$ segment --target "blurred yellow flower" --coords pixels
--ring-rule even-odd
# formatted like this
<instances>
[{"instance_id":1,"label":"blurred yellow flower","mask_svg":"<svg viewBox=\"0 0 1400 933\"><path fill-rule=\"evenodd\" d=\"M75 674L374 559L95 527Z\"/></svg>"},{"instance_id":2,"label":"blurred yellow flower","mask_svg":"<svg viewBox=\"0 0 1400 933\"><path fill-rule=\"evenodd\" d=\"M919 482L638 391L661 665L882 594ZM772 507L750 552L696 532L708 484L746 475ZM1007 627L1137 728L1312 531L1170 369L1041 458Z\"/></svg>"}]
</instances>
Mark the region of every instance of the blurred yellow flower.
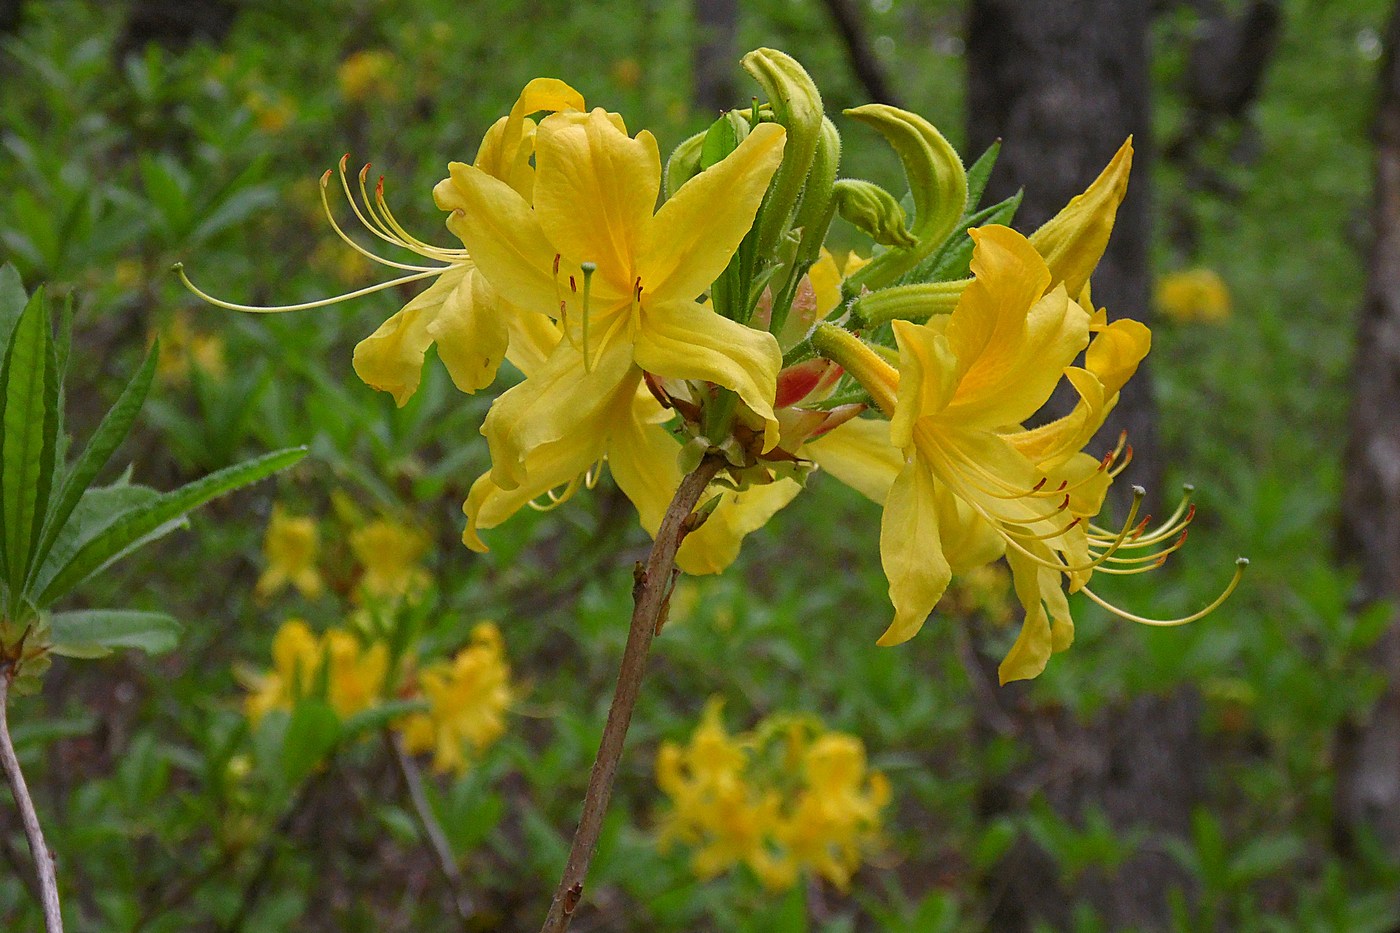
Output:
<instances>
[{"instance_id":1,"label":"blurred yellow flower","mask_svg":"<svg viewBox=\"0 0 1400 933\"><path fill-rule=\"evenodd\" d=\"M316 598L323 588L323 581L316 564L319 547L319 534L316 520L308 516L291 516L279 504L274 506L263 540L263 553L267 566L256 584L255 593L260 597L270 596L289 584L295 586L306 598Z\"/></svg>"},{"instance_id":2,"label":"blurred yellow flower","mask_svg":"<svg viewBox=\"0 0 1400 933\"><path fill-rule=\"evenodd\" d=\"M351 54L340 63L337 73L338 83L342 97L348 101L359 102L371 99L392 99L397 92L392 80L395 62L393 54L384 50L361 50Z\"/></svg>"},{"instance_id":3,"label":"blurred yellow flower","mask_svg":"<svg viewBox=\"0 0 1400 933\"><path fill-rule=\"evenodd\" d=\"M612 76L618 85L625 89L632 89L638 86L642 77L642 69L636 58L626 57L613 62L611 69Z\"/></svg>"},{"instance_id":4,"label":"blurred yellow flower","mask_svg":"<svg viewBox=\"0 0 1400 933\"><path fill-rule=\"evenodd\" d=\"M197 332L190 327L188 317L183 313L176 313L159 332L160 348L156 371L156 378L166 385L182 385L189 380L192 368L196 368L204 375L221 382L227 375L223 339L217 335Z\"/></svg>"},{"instance_id":5,"label":"blurred yellow flower","mask_svg":"<svg viewBox=\"0 0 1400 933\"><path fill-rule=\"evenodd\" d=\"M457 653L452 662L437 662L426 667L419 673L419 686L428 705L428 711L409 715L399 725L407 752L415 754L433 752L433 768L439 772L467 773L473 760L505 732L504 713L513 696L509 667L505 659L501 634L495 623L483 622L474 627L469 645Z\"/></svg>"},{"instance_id":6,"label":"blurred yellow flower","mask_svg":"<svg viewBox=\"0 0 1400 933\"><path fill-rule=\"evenodd\" d=\"M373 598L398 597L411 597L419 594L429 581L428 573L419 563L428 549L428 541L422 533L408 526L380 518L371 522L353 532L350 539L351 548L362 569L361 589L364 594Z\"/></svg>"},{"instance_id":7,"label":"blurred yellow flower","mask_svg":"<svg viewBox=\"0 0 1400 933\"><path fill-rule=\"evenodd\" d=\"M1160 312L1178 323L1196 322L1217 323L1229 318L1232 308L1231 296L1228 286L1217 272L1208 268L1193 268L1170 273L1159 278L1155 291L1155 304Z\"/></svg>"},{"instance_id":8,"label":"blurred yellow flower","mask_svg":"<svg viewBox=\"0 0 1400 933\"><path fill-rule=\"evenodd\" d=\"M375 705L383 693L388 670L388 651L383 643L365 646L349 631L332 628L318 639L301 619L292 619L283 624L275 636L272 648L273 668L270 672L244 677L250 693L245 702L245 713L254 726L269 712L276 709L291 709L301 698L316 697L325 699L342 719Z\"/></svg>"},{"instance_id":9,"label":"blurred yellow flower","mask_svg":"<svg viewBox=\"0 0 1400 933\"><path fill-rule=\"evenodd\" d=\"M287 128L297 116L297 108L294 100L284 95L276 94L270 96L260 91L254 91L249 93L245 99L244 104L254 117L254 121L259 130L268 134L278 134Z\"/></svg>"},{"instance_id":10,"label":"blurred yellow flower","mask_svg":"<svg viewBox=\"0 0 1400 933\"><path fill-rule=\"evenodd\" d=\"M686 747L664 741L657 755L657 782L671 803L662 821L659 840L664 849L677 842L695 847L691 868L699 878L710 878L743 863L770 891L790 888L804 873L816 875L845 890L867 851L879 843L880 811L890 800L889 783L881 773L868 771L863 743L852 735L823 731L809 720L775 716L746 733L731 737L721 721L722 700L713 698Z\"/></svg>"}]
</instances>

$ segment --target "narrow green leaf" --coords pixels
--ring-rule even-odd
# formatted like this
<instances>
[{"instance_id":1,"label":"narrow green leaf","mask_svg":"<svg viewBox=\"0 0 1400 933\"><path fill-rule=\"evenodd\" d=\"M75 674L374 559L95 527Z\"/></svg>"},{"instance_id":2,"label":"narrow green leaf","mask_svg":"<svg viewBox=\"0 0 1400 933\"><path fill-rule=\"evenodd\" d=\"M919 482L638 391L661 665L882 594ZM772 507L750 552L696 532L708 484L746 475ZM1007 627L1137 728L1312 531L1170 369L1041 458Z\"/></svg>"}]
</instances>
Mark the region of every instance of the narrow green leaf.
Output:
<instances>
[{"instance_id":1,"label":"narrow green leaf","mask_svg":"<svg viewBox=\"0 0 1400 933\"><path fill-rule=\"evenodd\" d=\"M148 353L142 365L99 425L82 453L69 471L46 519L42 536L35 555L31 577L38 572L78 503L111 455L128 434L147 395L154 376L159 350L158 342Z\"/></svg>"},{"instance_id":2,"label":"narrow green leaf","mask_svg":"<svg viewBox=\"0 0 1400 933\"><path fill-rule=\"evenodd\" d=\"M1009 225L1021 203L1023 193L1019 191L1012 196L973 215L956 231L933 265L929 281L949 281L970 276L970 263L975 243L967 233L970 228L991 225Z\"/></svg>"},{"instance_id":3,"label":"narrow green leaf","mask_svg":"<svg viewBox=\"0 0 1400 933\"><path fill-rule=\"evenodd\" d=\"M997 139L968 170L967 177L968 189L967 212L973 212L979 203L997 161L1001 147L1001 140Z\"/></svg>"},{"instance_id":4,"label":"narrow green leaf","mask_svg":"<svg viewBox=\"0 0 1400 933\"><path fill-rule=\"evenodd\" d=\"M0 356L6 352L11 335L19 318L28 302L28 297L16 268L10 262L0 266Z\"/></svg>"},{"instance_id":5,"label":"narrow green leaf","mask_svg":"<svg viewBox=\"0 0 1400 933\"><path fill-rule=\"evenodd\" d=\"M43 288L36 291L17 323L5 356L0 407L3 434L0 438L0 504L7 577L12 596L21 593L40 524L46 510L53 470L54 447L56 436L57 375L53 370L52 340Z\"/></svg>"},{"instance_id":6,"label":"narrow green leaf","mask_svg":"<svg viewBox=\"0 0 1400 933\"><path fill-rule=\"evenodd\" d=\"M347 740L371 731L376 731L391 724L395 720L412 713L425 711L428 707L425 700L397 700L383 703L363 710L348 717L343 723L342 732Z\"/></svg>"},{"instance_id":7,"label":"narrow green leaf","mask_svg":"<svg viewBox=\"0 0 1400 933\"><path fill-rule=\"evenodd\" d=\"M306 699L298 703L288 722L281 750L281 760L283 775L289 784L294 786L306 778L321 760L335 748L341 738L341 724L338 716L329 704L322 700Z\"/></svg>"},{"instance_id":8,"label":"narrow green leaf","mask_svg":"<svg viewBox=\"0 0 1400 933\"><path fill-rule=\"evenodd\" d=\"M180 519L193 509L218 496L261 479L297 462L305 456L307 448L301 447L274 452L218 471L183 487L163 494L149 505L120 520L81 547L69 562L50 580L36 600L39 605L46 606L125 553L148 536L158 533L172 521Z\"/></svg>"},{"instance_id":9,"label":"narrow green leaf","mask_svg":"<svg viewBox=\"0 0 1400 933\"><path fill-rule=\"evenodd\" d=\"M99 657L121 648L135 648L154 655L171 650L177 643L182 626L176 619L165 613L130 610L86 610L51 614L49 618L54 653L71 657Z\"/></svg>"}]
</instances>

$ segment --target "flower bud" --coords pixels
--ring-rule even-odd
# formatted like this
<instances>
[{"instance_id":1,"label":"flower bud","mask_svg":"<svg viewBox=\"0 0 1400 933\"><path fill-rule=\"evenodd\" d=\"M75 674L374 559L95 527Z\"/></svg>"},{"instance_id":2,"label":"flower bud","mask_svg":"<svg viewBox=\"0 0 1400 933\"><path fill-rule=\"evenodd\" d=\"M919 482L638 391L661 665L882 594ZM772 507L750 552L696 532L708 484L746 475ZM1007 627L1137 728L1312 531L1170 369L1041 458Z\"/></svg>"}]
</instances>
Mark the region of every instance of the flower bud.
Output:
<instances>
[{"instance_id":1,"label":"flower bud","mask_svg":"<svg viewBox=\"0 0 1400 933\"><path fill-rule=\"evenodd\" d=\"M760 48L745 55L741 64L761 86L769 98L776 121L787 130L787 139L781 165L774 176L760 213L758 247L759 255L770 255L787 228L812 165L824 119L821 97L812 79L796 60L777 50Z\"/></svg>"},{"instance_id":2,"label":"flower bud","mask_svg":"<svg viewBox=\"0 0 1400 933\"><path fill-rule=\"evenodd\" d=\"M905 212L893 195L874 183L858 179L841 179L835 183L835 199L840 215L872 238L875 242L883 245L908 249L915 247L918 243L908 228Z\"/></svg>"}]
</instances>

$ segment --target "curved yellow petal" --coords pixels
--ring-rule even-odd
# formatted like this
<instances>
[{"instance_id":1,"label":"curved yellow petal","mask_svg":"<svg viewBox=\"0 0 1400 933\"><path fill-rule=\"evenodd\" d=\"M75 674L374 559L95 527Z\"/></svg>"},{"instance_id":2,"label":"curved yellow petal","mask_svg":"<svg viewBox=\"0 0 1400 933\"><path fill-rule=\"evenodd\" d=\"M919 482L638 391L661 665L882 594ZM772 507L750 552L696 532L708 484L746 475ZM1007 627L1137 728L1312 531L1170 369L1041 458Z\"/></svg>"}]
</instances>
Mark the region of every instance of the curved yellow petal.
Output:
<instances>
[{"instance_id":1,"label":"curved yellow petal","mask_svg":"<svg viewBox=\"0 0 1400 933\"><path fill-rule=\"evenodd\" d=\"M906 465L893 484L883 512L880 537L881 560L889 585L889 597L895 609L895 619L878 640L878 645L894 645L908 640L920 629L947 587L953 573L942 549L933 478L923 464L916 459Z\"/></svg>"},{"instance_id":2,"label":"curved yellow petal","mask_svg":"<svg viewBox=\"0 0 1400 933\"><path fill-rule=\"evenodd\" d=\"M674 301L657 304L647 303L644 296L641 320L635 332L635 361L645 370L665 378L706 380L735 391L754 412L766 421L764 451L777 442L778 426L772 407L782 357L776 339L771 335L734 322L693 301Z\"/></svg>"},{"instance_id":3,"label":"curved yellow petal","mask_svg":"<svg viewBox=\"0 0 1400 933\"><path fill-rule=\"evenodd\" d=\"M509 115L498 120L485 134L474 163L480 169L506 182L528 201L532 198L534 172L530 162L536 125L526 118L531 114L540 112L583 111L585 104L583 96L563 81L551 78L535 78L525 86Z\"/></svg>"},{"instance_id":4,"label":"curved yellow petal","mask_svg":"<svg viewBox=\"0 0 1400 933\"><path fill-rule=\"evenodd\" d=\"M353 365L357 375L370 387L392 394L398 406L402 407L416 391L421 381L421 371L426 351L435 339L429 328L449 305L470 304L471 266L463 265L450 268L436 279L431 286L417 296L356 346L353 356Z\"/></svg>"},{"instance_id":5,"label":"curved yellow petal","mask_svg":"<svg viewBox=\"0 0 1400 933\"><path fill-rule=\"evenodd\" d=\"M677 555L677 564L683 572L694 575L717 574L728 568L737 557L744 537L762 527L801 491L801 484L791 479L780 479L771 483L751 486L741 491L724 490L720 493L721 499L714 511L700 528L686 536Z\"/></svg>"},{"instance_id":6,"label":"curved yellow petal","mask_svg":"<svg viewBox=\"0 0 1400 933\"><path fill-rule=\"evenodd\" d=\"M960 499L944 484L935 482L935 506L939 523L939 534L944 556L948 561L953 574L962 574L991 562L1002 556L1006 548L1005 542L1001 535L966 502Z\"/></svg>"},{"instance_id":7,"label":"curved yellow petal","mask_svg":"<svg viewBox=\"0 0 1400 933\"><path fill-rule=\"evenodd\" d=\"M616 419L620 401L630 401L642 374L632 365L630 347L620 344L595 355L591 372L585 369L582 354L567 341L558 344L542 368L498 397L488 413L481 430L488 440L493 465L491 474L496 485L509 491L527 481L529 456L536 448L559 441L597 451L593 459L601 457L606 439Z\"/></svg>"},{"instance_id":8,"label":"curved yellow petal","mask_svg":"<svg viewBox=\"0 0 1400 933\"><path fill-rule=\"evenodd\" d=\"M1031 235L1030 242L1045 259L1056 283L1063 282L1070 295L1078 296L1087 284L1107 245L1116 217L1116 212L1126 192L1133 154L1131 136L1122 146L1095 181L1055 216Z\"/></svg>"},{"instance_id":9,"label":"curved yellow petal","mask_svg":"<svg viewBox=\"0 0 1400 933\"><path fill-rule=\"evenodd\" d=\"M681 447L667 430L653 420L654 412L661 407L653 398L639 394L633 398L629 413L615 427L608 446L609 469L618 486L638 511L640 523L648 533L654 536L682 478L677 460Z\"/></svg>"},{"instance_id":10,"label":"curved yellow petal","mask_svg":"<svg viewBox=\"0 0 1400 933\"><path fill-rule=\"evenodd\" d=\"M1016 680L1033 678L1042 672L1052 652L1064 651L1073 641L1073 622L1069 614L1068 602L1060 585L1060 574L1013 550L1008 550L1006 557L1013 574L1014 587L1026 613L1021 632L1013 646L999 666L998 672L1001 685ZM1050 557L1048 549L1040 545L1041 556L1046 560Z\"/></svg>"},{"instance_id":11,"label":"curved yellow petal","mask_svg":"<svg viewBox=\"0 0 1400 933\"><path fill-rule=\"evenodd\" d=\"M495 291L522 309L558 316L560 296L553 270L557 252L545 236L529 203L506 183L473 166L455 161L449 165L450 177L438 183L432 191L440 209L453 212L447 223L449 229L461 239L479 270Z\"/></svg>"},{"instance_id":12,"label":"curved yellow petal","mask_svg":"<svg viewBox=\"0 0 1400 933\"><path fill-rule=\"evenodd\" d=\"M890 427L891 441L901 449L911 445L914 426L918 419L939 414L954 396L960 363L949 340L936 326L922 325L900 320L892 322L900 356L898 393Z\"/></svg>"},{"instance_id":13,"label":"curved yellow petal","mask_svg":"<svg viewBox=\"0 0 1400 933\"><path fill-rule=\"evenodd\" d=\"M664 299L693 299L705 292L724 270L751 226L772 177L780 164L785 142L785 130L775 123L759 124L728 157L688 181L648 221L637 258L637 274L641 277L644 291Z\"/></svg>"},{"instance_id":14,"label":"curved yellow petal","mask_svg":"<svg viewBox=\"0 0 1400 933\"><path fill-rule=\"evenodd\" d=\"M890 442L890 423L882 419L860 418L843 424L802 448L801 454L815 462L839 481L879 504L884 503L896 478L904 467L905 457L902 450Z\"/></svg>"},{"instance_id":15,"label":"curved yellow petal","mask_svg":"<svg viewBox=\"0 0 1400 933\"><path fill-rule=\"evenodd\" d=\"M1008 228L994 226L971 231L977 243L972 262L975 279L965 292L947 324L947 337L958 360L961 379L944 415L963 423L992 428L1022 422L1042 406L1067 367L1089 342L1089 314L1069 299L1061 287L1042 297L1051 277L1043 261L1024 237Z\"/></svg>"},{"instance_id":16,"label":"curved yellow petal","mask_svg":"<svg viewBox=\"0 0 1400 933\"><path fill-rule=\"evenodd\" d=\"M509 341L506 358L527 377L542 368L562 338L562 332L557 324L545 315L523 312L513 307L507 316L509 331Z\"/></svg>"},{"instance_id":17,"label":"curved yellow petal","mask_svg":"<svg viewBox=\"0 0 1400 933\"><path fill-rule=\"evenodd\" d=\"M504 303L498 302L483 278L473 271L443 303L438 313L427 325L427 333L437 344L439 356L457 388L469 394L490 386L508 349L509 317L519 312Z\"/></svg>"},{"instance_id":18,"label":"curved yellow petal","mask_svg":"<svg viewBox=\"0 0 1400 933\"><path fill-rule=\"evenodd\" d=\"M635 260L638 243L653 215L660 186L661 163L655 138L646 130L631 139L602 108L586 113L558 113L542 120L536 139L536 176L533 202L542 230L564 256L577 262L595 262L599 275L619 294L630 294L637 272Z\"/></svg>"},{"instance_id":19,"label":"curved yellow petal","mask_svg":"<svg viewBox=\"0 0 1400 933\"><path fill-rule=\"evenodd\" d=\"M477 532L495 527L512 517L529 503L544 496L551 491L567 487L602 457L604 442L602 437L594 443L576 443L560 441L535 447L525 458L525 478L516 488L504 489L495 483L489 471L479 476L472 486L462 508L467 521L462 542L474 551L483 552L489 550Z\"/></svg>"}]
</instances>

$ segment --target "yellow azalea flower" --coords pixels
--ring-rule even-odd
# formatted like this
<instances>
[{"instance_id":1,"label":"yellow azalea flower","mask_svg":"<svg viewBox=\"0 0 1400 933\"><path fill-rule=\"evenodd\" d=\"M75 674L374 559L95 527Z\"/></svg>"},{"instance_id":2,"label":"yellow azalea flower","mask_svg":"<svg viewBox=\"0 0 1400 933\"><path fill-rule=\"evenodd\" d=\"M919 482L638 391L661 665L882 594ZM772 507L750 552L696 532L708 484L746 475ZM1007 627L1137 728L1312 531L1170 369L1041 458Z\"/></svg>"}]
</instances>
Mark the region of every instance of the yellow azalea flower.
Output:
<instances>
[{"instance_id":1,"label":"yellow azalea flower","mask_svg":"<svg viewBox=\"0 0 1400 933\"><path fill-rule=\"evenodd\" d=\"M390 80L395 63L393 54L384 50L360 50L349 55L337 68L337 77L341 94L346 100L358 102L374 97L386 100L395 96L395 89Z\"/></svg>"},{"instance_id":2,"label":"yellow azalea flower","mask_svg":"<svg viewBox=\"0 0 1400 933\"><path fill-rule=\"evenodd\" d=\"M260 313L295 311L320 307L423 280L436 280L356 347L353 361L356 374L369 386L392 394L398 406L403 406L419 387L424 356L433 344L455 385L464 392L472 393L491 384L505 352L510 318L516 314L511 304L497 297L479 275L466 249L434 246L406 231L385 201L382 177L371 198L367 188L368 164L358 174L358 201L345 172L348 155L339 165L339 182L357 218L374 237L430 261L434 265L417 265L382 258L349 238L331 213L327 191L333 172L323 174L320 185L321 208L337 235L356 253L407 275L328 299L281 306L244 305L217 299L195 286L178 263L175 269L188 289L207 302L232 310ZM531 163L536 126L529 114L583 109L583 97L565 83L552 79L535 79L524 88L512 111L489 129L476 156L477 168L528 196L535 172ZM461 233L455 213L447 222L449 230ZM455 210L439 201L445 211Z\"/></svg>"},{"instance_id":3,"label":"yellow azalea flower","mask_svg":"<svg viewBox=\"0 0 1400 933\"><path fill-rule=\"evenodd\" d=\"M468 547L481 552L488 550L478 531L497 526L528 505L548 509L570 498L580 487L597 481L597 466L605 460L619 487L637 508L642 526L654 536L682 478L677 462L681 447L663 425L669 414L642 384L642 372L634 367L610 405L596 410L588 421L578 424L577 438L539 446L525 456L526 481L510 490L496 484L492 470L476 479L463 506L468 521L462 539ZM800 491L800 484L788 478L765 484L752 484L742 491L713 486L706 496L719 495L720 501L706 523L684 538L676 564L687 574L719 574L736 559L743 537L760 527ZM510 359L529 378L544 365L564 337L558 326L542 315L524 315L512 322Z\"/></svg>"},{"instance_id":4,"label":"yellow azalea flower","mask_svg":"<svg viewBox=\"0 0 1400 933\"><path fill-rule=\"evenodd\" d=\"M283 624L274 638L272 649L273 669L267 673L246 678L251 691L245 702L245 714L254 725L273 709L292 709L300 699L317 696L326 700L342 719L374 706L382 696L388 672L388 648L381 642L365 647L350 631L331 629L318 639L303 621L294 618Z\"/></svg>"},{"instance_id":5,"label":"yellow azalea flower","mask_svg":"<svg viewBox=\"0 0 1400 933\"><path fill-rule=\"evenodd\" d=\"M351 548L362 569L360 584L362 592L373 598L411 597L419 593L429 582L429 574L419 563L427 551L429 542L421 532L402 524L380 518L352 532L350 539Z\"/></svg>"},{"instance_id":6,"label":"yellow azalea flower","mask_svg":"<svg viewBox=\"0 0 1400 933\"><path fill-rule=\"evenodd\" d=\"M1194 268L1172 273L1159 278L1155 291L1155 304L1159 311L1176 322L1183 323L1197 321L1205 323L1219 323L1231 315L1231 298L1229 288L1219 274L1209 268Z\"/></svg>"},{"instance_id":7,"label":"yellow azalea flower","mask_svg":"<svg viewBox=\"0 0 1400 933\"><path fill-rule=\"evenodd\" d=\"M503 735L505 730L504 713L513 696L500 632L494 623L486 622L474 627L469 646L458 652L451 663L441 662L425 667L419 674L419 686L429 709L405 718L398 726L403 735L405 748L411 754L432 752L434 770L465 774L473 759Z\"/></svg>"},{"instance_id":8,"label":"yellow azalea flower","mask_svg":"<svg viewBox=\"0 0 1400 933\"><path fill-rule=\"evenodd\" d=\"M660 825L659 842L663 849L678 843L693 847L692 869L698 878L710 878L741 864L747 866L767 889L778 891L790 888L804 872L815 874L844 890L867 852L878 843L882 811L890 799L889 783L882 774L867 770L864 745L854 736L821 730L819 723L776 716L737 736L728 735L721 720L722 700L711 699L687 745L663 742L657 757L657 782L670 802Z\"/></svg>"},{"instance_id":9,"label":"yellow azalea flower","mask_svg":"<svg viewBox=\"0 0 1400 933\"><path fill-rule=\"evenodd\" d=\"M642 370L670 379L708 381L735 391L768 424L765 447L777 440L771 405L781 356L774 337L721 317L695 300L723 270L749 228L783 152L784 130L773 124L760 124L728 157L689 181L654 214L662 171L656 141L647 131L630 138L617 117L597 108L589 113L558 112L541 121L535 140L535 172L532 201L504 181L476 167L453 162L450 177L434 191L441 206L461 211L454 225L490 287L524 309L557 319L565 335L538 370L496 400L482 429L491 447L494 484L509 491L529 481L526 456L544 446L588 445L587 430L630 402Z\"/></svg>"},{"instance_id":10,"label":"yellow azalea flower","mask_svg":"<svg viewBox=\"0 0 1400 933\"><path fill-rule=\"evenodd\" d=\"M323 580L317 568L317 558L319 547L319 533L315 519L305 516L291 516L279 505L274 505L271 517L264 536L263 553L267 566L256 584L255 593L261 597L267 597L289 584L295 586L306 598L316 598L323 588Z\"/></svg>"}]
</instances>

